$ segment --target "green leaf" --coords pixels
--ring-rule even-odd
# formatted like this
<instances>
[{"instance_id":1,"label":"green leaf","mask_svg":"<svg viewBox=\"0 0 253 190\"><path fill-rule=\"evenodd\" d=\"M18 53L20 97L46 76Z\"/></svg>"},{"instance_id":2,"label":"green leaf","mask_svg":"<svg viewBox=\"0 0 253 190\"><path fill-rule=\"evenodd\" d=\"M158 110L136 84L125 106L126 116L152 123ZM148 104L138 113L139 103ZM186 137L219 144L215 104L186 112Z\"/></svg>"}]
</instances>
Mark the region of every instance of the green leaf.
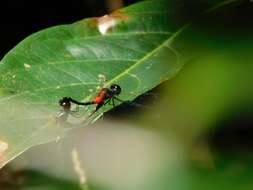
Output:
<instances>
[{"instance_id":1,"label":"green leaf","mask_svg":"<svg viewBox=\"0 0 253 190\"><path fill-rule=\"evenodd\" d=\"M58 100L65 95L81 101L91 100L97 94L97 90L103 86L107 87L114 82L122 87L121 100L131 100L176 75L181 69L188 58L183 53L183 47L177 41L179 36L190 25L187 17L178 17L178 13L185 9L183 5L162 0L154 1L145 1L103 17L86 19L72 24L53 27L34 34L20 43L3 58L0 67L0 104L2 108L0 119L0 148L1 167L27 149L35 145L58 139L64 135L67 129L57 124L55 119L58 109ZM88 122L93 122L104 112L113 107L108 105L95 114ZM203 13L203 10L213 10L211 5L207 4L196 14ZM89 107L84 111L88 113L95 107ZM214 5L218 8L225 3Z\"/></svg>"}]
</instances>

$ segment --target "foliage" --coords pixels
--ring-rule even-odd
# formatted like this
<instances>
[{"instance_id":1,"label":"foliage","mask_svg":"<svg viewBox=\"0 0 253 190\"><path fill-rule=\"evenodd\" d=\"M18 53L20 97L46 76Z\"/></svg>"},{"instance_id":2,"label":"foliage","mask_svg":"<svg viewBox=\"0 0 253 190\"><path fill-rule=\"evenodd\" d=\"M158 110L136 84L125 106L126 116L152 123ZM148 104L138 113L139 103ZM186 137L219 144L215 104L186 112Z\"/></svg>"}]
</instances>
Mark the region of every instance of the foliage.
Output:
<instances>
[{"instance_id":1,"label":"foliage","mask_svg":"<svg viewBox=\"0 0 253 190\"><path fill-rule=\"evenodd\" d=\"M138 122L162 135L173 142L168 142L169 152L161 148L162 155L154 150L159 149L150 138L151 154L157 156L161 165L160 175L154 172L154 176L144 180L145 185L137 187L145 189L191 189L193 184L193 189L202 189L211 184L216 188L214 181L224 172L221 162L230 162L226 157L218 159L212 153L206 133L217 130L217 123L232 112L251 106L253 92L250 87L253 81L251 75L252 68L251 60L252 40L251 36L244 37L245 30L239 27L243 19L238 17L236 13L239 9L242 13L248 4L243 1L230 0L226 1L202 1L191 3L184 1L149 0L139 3L102 17L85 19L73 24L53 27L37 33L29 37L19 44L5 56L0 65L0 77L1 93L0 102L2 109L2 113L0 117L0 139L2 144L1 162L2 166L32 146L59 139L70 135L73 143L62 143L66 154L70 154L72 147L78 147L79 152L83 151L83 144L75 143L79 131L70 133L69 128L56 122L55 118L58 108L57 101L64 96L70 96L78 100L87 101L94 97L101 86L107 87L113 83L119 84L123 90L119 98L130 101L166 81L164 95L153 109L144 114ZM109 104L84 123L78 119L72 117L69 121L72 127L84 126L96 121L102 114L112 108ZM91 177L90 181L105 189L106 185L102 183L96 178ZM131 167L127 163L128 158L134 153L125 150L127 155L124 160L125 167ZM93 108L88 107L83 110L84 119ZM122 143L123 148L134 149L139 147ZM228 189L226 183L222 183L223 177L217 183L222 185L222 189ZM93 158L92 154L95 149L91 148L86 153ZM85 165L87 157L82 157L80 163ZM145 143L146 134L138 136ZM232 24L227 23L231 18L238 21ZM65 160L66 169L71 166L70 162ZM197 183L200 175L204 183ZM113 184L107 189L118 189ZM232 180L230 174L223 179ZM159 145L164 141L155 138ZM193 169L188 171L188 162ZM108 145L116 145L108 140ZM238 170L232 168L233 175ZM134 189L127 186L121 189ZM121 132L118 138L124 137ZM234 32L228 33L228 28ZM241 176L235 176L240 181ZM114 141L118 142L114 135ZM89 144L93 141L85 141Z\"/></svg>"}]
</instances>

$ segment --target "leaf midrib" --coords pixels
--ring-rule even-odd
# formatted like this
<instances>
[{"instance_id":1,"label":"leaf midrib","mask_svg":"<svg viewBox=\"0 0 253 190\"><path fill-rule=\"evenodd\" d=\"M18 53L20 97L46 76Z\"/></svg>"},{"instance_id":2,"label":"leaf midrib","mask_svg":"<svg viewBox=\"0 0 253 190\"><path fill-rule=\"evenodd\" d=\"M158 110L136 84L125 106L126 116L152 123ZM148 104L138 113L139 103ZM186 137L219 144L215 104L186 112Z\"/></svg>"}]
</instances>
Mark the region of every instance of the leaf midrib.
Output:
<instances>
[{"instance_id":1,"label":"leaf midrib","mask_svg":"<svg viewBox=\"0 0 253 190\"><path fill-rule=\"evenodd\" d=\"M124 75L129 73L129 71L133 70L135 68L147 59L153 55L161 49L167 45L169 45L174 41L176 37L184 31L190 24L187 24L183 26L183 27L173 34L160 45L156 48L154 49L150 52L144 55L141 59L124 71L112 79L108 81L105 85L105 87L110 85L111 84L124 76Z\"/></svg>"}]
</instances>

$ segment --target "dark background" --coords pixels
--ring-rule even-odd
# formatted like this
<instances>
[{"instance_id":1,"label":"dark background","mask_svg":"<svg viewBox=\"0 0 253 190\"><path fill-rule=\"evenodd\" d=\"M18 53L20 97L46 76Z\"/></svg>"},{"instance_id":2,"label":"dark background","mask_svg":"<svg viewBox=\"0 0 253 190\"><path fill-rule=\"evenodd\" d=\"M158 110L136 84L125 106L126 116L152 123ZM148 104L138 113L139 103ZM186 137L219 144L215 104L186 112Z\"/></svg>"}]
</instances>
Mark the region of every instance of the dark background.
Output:
<instances>
[{"instance_id":1,"label":"dark background","mask_svg":"<svg viewBox=\"0 0 253 190\"><path fill-rule=\"evenodd\" d=\"M87 17L101 16L109 12L108 2L113 2L113 0L71 0L67 1L53 0L36 0L32 1L26 0L0 0L0 24L1 22L0 31L0 59L10 50L23 39L33 33L46 28L57 25L64 24L69 24ZM124 6L131 4L139 0L122 0Z\"/></svg>"}]
</instances>

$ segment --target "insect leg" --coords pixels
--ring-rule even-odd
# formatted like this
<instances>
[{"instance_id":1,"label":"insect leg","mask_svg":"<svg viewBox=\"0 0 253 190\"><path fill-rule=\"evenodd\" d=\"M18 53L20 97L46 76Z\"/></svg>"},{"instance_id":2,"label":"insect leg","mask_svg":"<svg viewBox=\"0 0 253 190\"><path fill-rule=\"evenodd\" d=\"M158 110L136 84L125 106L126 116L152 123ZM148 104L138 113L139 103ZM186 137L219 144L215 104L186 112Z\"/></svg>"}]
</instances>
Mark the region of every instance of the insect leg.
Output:
<instances>
[{"instance_id":1,"label":"insect leg","mask_svg":"<svg viewBox=\"0 0 253 190\"><path fill-rule=\"evenodd\" d=\"M114 98L112 98L113 107L115 107L115 105Z\"/></svg>"},{"instance_id":2,"label":"insect leg","mask_svg":"<svg viewBox=\"0 0 253 190\"><path fill-rule=\"evenodd\" d=\"M118 98L114 96L113 99L115 99L120 102L125 102L125 101Z\"/></svg>"},{"instance_id":3,"label":"insect leg","mask_svg":"<svg viewBox=\"0 0 253 190\"><path fill-rule=\"evenodd\" d=\"M93 110L91 114L88 116L90 117L101 108L104 104L105 103L99 103L99 105L98 103L95 109L96 110Z\"/></svg>"},{"instance_id":4,"label":"insect leg","mask_svg":"<svg viewBox=\"0 0 253 190\"><path fill-rule=\"evenodd\" d=\"M111 99L108 99L106 102L97 104L97 105L95 109L96 110L93 110L91 114L88 116L90 117L96 112L103 106L109 103L110 103Z\"/></svg>"}]
</instances>

